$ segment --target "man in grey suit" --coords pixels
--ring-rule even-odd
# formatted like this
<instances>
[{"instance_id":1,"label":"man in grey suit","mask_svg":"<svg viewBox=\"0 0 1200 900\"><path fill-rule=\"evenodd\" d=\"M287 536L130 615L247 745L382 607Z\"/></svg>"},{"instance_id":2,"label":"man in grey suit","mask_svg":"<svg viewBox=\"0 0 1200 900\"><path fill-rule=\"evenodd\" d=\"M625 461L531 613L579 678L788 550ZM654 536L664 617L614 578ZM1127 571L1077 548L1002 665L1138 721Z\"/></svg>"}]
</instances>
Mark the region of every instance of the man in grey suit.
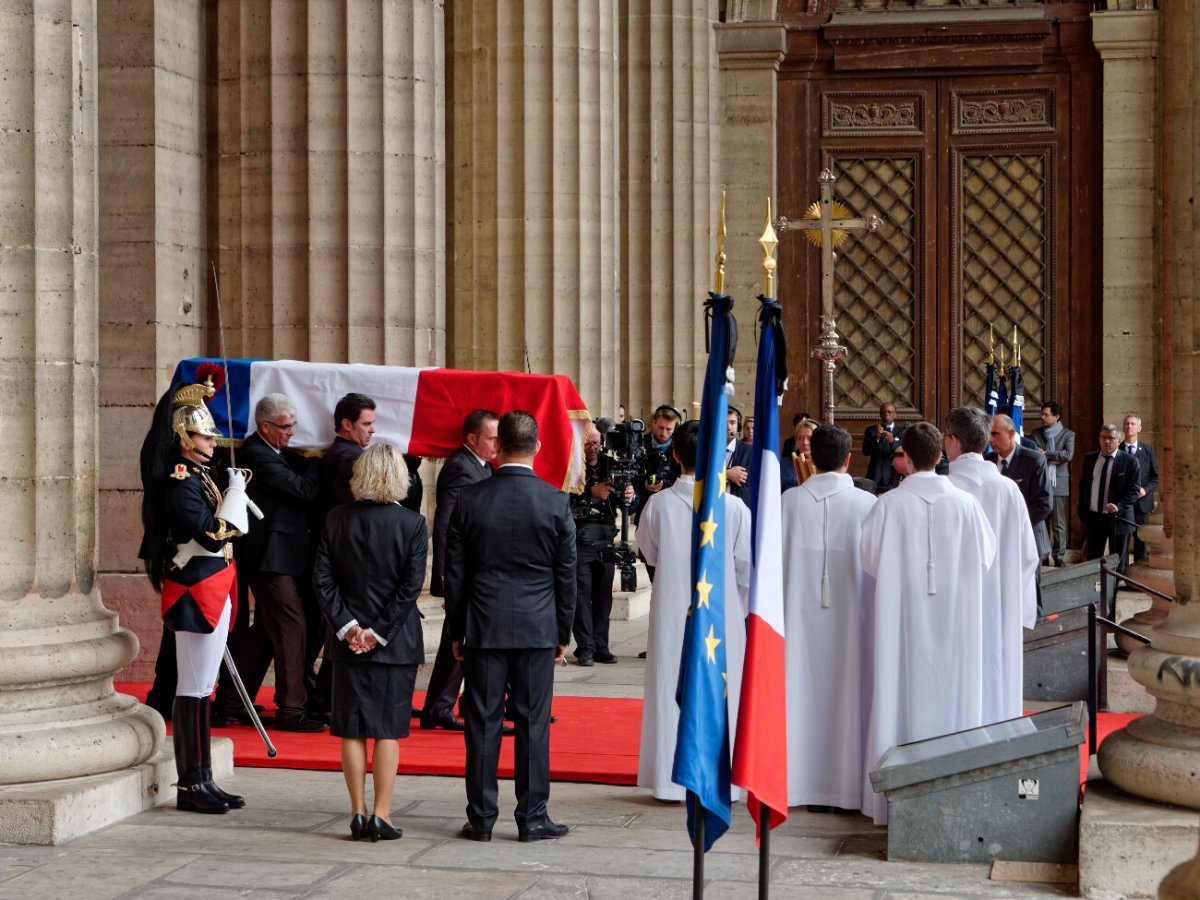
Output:
<instances>
[{"instance_id":1,"label":"man in grey suit","mask_svg":"<svg viewBox=\"0 0 1200 900\"><path fill-rule=\"evenodd\" d=\"M1041 408L1041 418L1043 425L1031 432L1031 438L1046 461L1048 481L1052 502L1051 515L1047 522L1051 536L1053 565L1060 567L1064 566L1063 555L1069 541L1068 498L1070 494L1070 478L1069 465L1075 453L1075 434L1061 423L1061 407L1056 401L1046 401ZM1046 564L1047 560L1043 556L1042 563Z\"/></svg>"},{"instance_id":2,"label":"man in grey suit","mask_svg":"<svg viewBox=\"0 0 1200 900\"><path fill-rule=\"evenodd\" d=\"M571 634L576 598L576 537L568 497L536 476L531 465L539 446L537 421L527 412L511 411L498 422L499 467L493 477L461 491L446 540L445 594L455 656L463 663L466 687L462 705L465 718L467 818L461 834L470 840L489 841L498 812L498 764L507 688L509 707L516 728L515 759L516 818L519 840L524 842L563 837L569 829L552 821L546 811L550 787L549 730L555 663L564 661Z\"/></svg>"},{"instance_id":3,"label":"man in grey suit","mask_svg":"<svg viewBox=\"0 0 1200 900\"><path fill-rule=\"evenodd\" d=\"M477 409L467 415L462 425L463 445L448 457L439 474L436 484L436 506L433 529L433 563L430 592L434 596L444 597L444 572L447 534L460 491L465 487L487 479L492 473L490 462L496 458L498 415L491 410ZM462 666L453 654L447 614L421 713L421 728L426 729L443 728L449 730L463 730L462 722L454 716L454 709L463 681Z\"/></svg>"}]
</instances>

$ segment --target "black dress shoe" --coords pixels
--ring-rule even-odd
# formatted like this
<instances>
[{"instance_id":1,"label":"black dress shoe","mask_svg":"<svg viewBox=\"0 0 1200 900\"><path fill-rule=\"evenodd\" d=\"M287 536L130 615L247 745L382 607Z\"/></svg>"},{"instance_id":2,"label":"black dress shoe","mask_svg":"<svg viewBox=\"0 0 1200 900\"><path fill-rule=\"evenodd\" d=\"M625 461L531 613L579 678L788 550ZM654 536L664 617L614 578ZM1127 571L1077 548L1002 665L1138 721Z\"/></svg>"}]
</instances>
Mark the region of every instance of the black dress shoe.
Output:
<instances>
[{"instance_id":1,"label":"black dress shoe","mask_svg":"<svg viewBox=\"0 0 1200 900\"><path fill-rule=\"evenodd\" d=\"M451 715L433 716L429 716L422 714L420 721L420 728L427 730L442 728L451 731L463 731L466 725L460 720Z\"/></svg>"},{"instance_id":2,"label":"black dress shoe","mask_svg":"<svg viewBox=\"0 0 1200 900\"><path fill-rule=\"evenodd\" d=\"M610 652L605 653L596 653L594 656L594 662L602 664L614 664L619 661L617 657Z\"/></svg>"},{"instance_id":3,"label":"black dress shoe","mask_svg":"<svg viewBox=\"0 0 1200 900\"><path fill-rule=\"evenodd\" d=\"M554 839L566 836L569 830L568 826L554 823L548 817L543 824L519 831L518 840L522 842L529 842Z\"/></svg>"},{"instance_id":4,"label":"black dress shoe","mask_svg":"<svg viewBox=\"0 0 1200 900\"><path fill-rule=\"evenodd\" d=\"M590 667L594 666L594 658L590 655L583 655L576 658L576 664L583 667Z\"/></svg>"},{"instance_id":5,"label":"black dress shoe","mask_svg":"<svg viewBox=\"0 0 1200 900\"><path fill-rule=\"evenodd\" d=\"M402 829L392 826L380 817L374 815L367 819L363 835L373 843L382 840L396 840L402 837Z\"/></svg>"},{"instance_id":6,"label":"black dress shoe","mask_svg":"<svg viewBox=\"0 0 1200 900\"><path fill-rule=\"evenodd\" d=\"M355 814L350 821L350 833L352 840L357 841L364 835L367 823L367 817L363 814Z\"/></svg>"},{"instance_id":7,"label":"black dress shoe","mask_svg":"<svg viewBox=\"0 0 1200 900\"><path fill-rule=\"evenodd\" d=\"M411 719L419 719L422 717L423 713L422 709L417 707L413 706L411 710Z\"/></svg>"},{"instance_id":8,"label":"black dress shoe","mask_svg":"<svg viewBox=\"0 0 1200 900\"><path fill-rule=\"evenodd\" d=\"M209 785L203 783L189 786L177 785L177 809L187 811L210 814L223 814L228 812L230 806L209 790Z\"/></svg>"},{"instance_id":9,"label":"black dress shoe","mask_svg":"<svg viewBox=\"0 0 1200 900\"><path fill-rule=\"evenodd\" d=\"M493 839L491 830L486 831L476 828L471 822L466 822L461 830L461 836L469 840L480 842L489 842Z\"/></svg>"},{"instance_id":10,"label":"black dress shoe","mask_svg":"<svg viewBox=\"0 0 1200 900\"><path fill-rule=\"evenodd\" d=\"M277 730L304 733L314 733L324 731L328 726L323 722L304 715L276 715L274 726Z\"/></svg>"}]
</instances>

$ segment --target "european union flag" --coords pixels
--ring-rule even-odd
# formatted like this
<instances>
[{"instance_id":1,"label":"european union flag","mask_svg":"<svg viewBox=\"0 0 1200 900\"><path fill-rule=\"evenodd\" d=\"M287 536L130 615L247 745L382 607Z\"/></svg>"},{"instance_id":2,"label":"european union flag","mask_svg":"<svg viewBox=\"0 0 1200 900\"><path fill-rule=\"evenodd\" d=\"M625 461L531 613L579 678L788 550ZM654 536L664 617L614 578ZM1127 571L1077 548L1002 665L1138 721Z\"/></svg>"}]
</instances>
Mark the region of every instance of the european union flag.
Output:
<instances>
[{"instance_id":1,"label":"european union flag","mask_svg":"<svg viewBox=\"0 0 1200 900\"><path fill-rule=\"evenodd\" d=\"M704 817L704 852L728 829L731 819L730 786L730 725L728 719L724 608L725 562L725 471L728 371L735 332L732 314L732 297L711 293L705 309L711 323L710 354L705 377L698 438L693 524L692 572L693 592L685 629L677 697L681 708L672 779L687 790L687 817L689 834L695 847L697 802Z\"/></svg>"}]
</instances>

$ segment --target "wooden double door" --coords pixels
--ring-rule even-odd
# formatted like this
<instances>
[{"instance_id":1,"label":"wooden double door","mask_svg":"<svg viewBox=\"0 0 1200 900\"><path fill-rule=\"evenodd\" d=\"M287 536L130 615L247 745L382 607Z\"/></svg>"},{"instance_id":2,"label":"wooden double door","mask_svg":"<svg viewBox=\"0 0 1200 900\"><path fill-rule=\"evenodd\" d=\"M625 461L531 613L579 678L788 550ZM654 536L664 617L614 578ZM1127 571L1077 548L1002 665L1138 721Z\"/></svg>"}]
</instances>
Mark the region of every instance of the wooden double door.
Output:
<instances>
[{"instance_id":1,"label":"wooden double door","mask_svg":"<svg viewBox=\"0 0 1200 900\"><path fill-rule=\"evenodd\" d=\"M1099 134L1092 83L1064 67L1062 71L960 72L908 77L809 73L780 79L780 209L793 218L819 197L818 174L828 168L837 177L833 194L851 216L879 215L885 223L875 234L853 234L839 249L835 266L835 310L838 329L848 350L836 378L837 422L857 433L876 419L880 403L894 401L902 420L926 419L940 425L951 407L983 404L985 367L991 349L999 365L1003 344L1010 363L1015 330L1031 419L1042 400L1055 399L1072 409L1076 426L1099 413ZM809 354L817 340L820 311L820 254L796 232L781 239L781 287L792 377L788 409L820 413L819 368Z\"/></svg>"}]
</instances>

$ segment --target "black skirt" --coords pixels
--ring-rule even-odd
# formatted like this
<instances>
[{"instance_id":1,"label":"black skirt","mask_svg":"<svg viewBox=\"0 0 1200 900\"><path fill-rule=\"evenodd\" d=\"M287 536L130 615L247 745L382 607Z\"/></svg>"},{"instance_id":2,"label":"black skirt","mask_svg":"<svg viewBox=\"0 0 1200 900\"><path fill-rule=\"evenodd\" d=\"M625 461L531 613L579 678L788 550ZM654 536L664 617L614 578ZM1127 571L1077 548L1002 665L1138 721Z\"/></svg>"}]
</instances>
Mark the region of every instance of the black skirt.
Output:
<instances>
[{"instance_id":1,"label":"black skirt","mask_svg":"<svg viewBox=\"0 0 1200 900\"><path fill-rule=\"evenodd\" d=\"M357 739L394 739L408 737L410 728L413 693L417 668L415 664L410 665L334 660L332 675L332 703L330 732L333 736Z\"/></svg>"}]
</instances>

